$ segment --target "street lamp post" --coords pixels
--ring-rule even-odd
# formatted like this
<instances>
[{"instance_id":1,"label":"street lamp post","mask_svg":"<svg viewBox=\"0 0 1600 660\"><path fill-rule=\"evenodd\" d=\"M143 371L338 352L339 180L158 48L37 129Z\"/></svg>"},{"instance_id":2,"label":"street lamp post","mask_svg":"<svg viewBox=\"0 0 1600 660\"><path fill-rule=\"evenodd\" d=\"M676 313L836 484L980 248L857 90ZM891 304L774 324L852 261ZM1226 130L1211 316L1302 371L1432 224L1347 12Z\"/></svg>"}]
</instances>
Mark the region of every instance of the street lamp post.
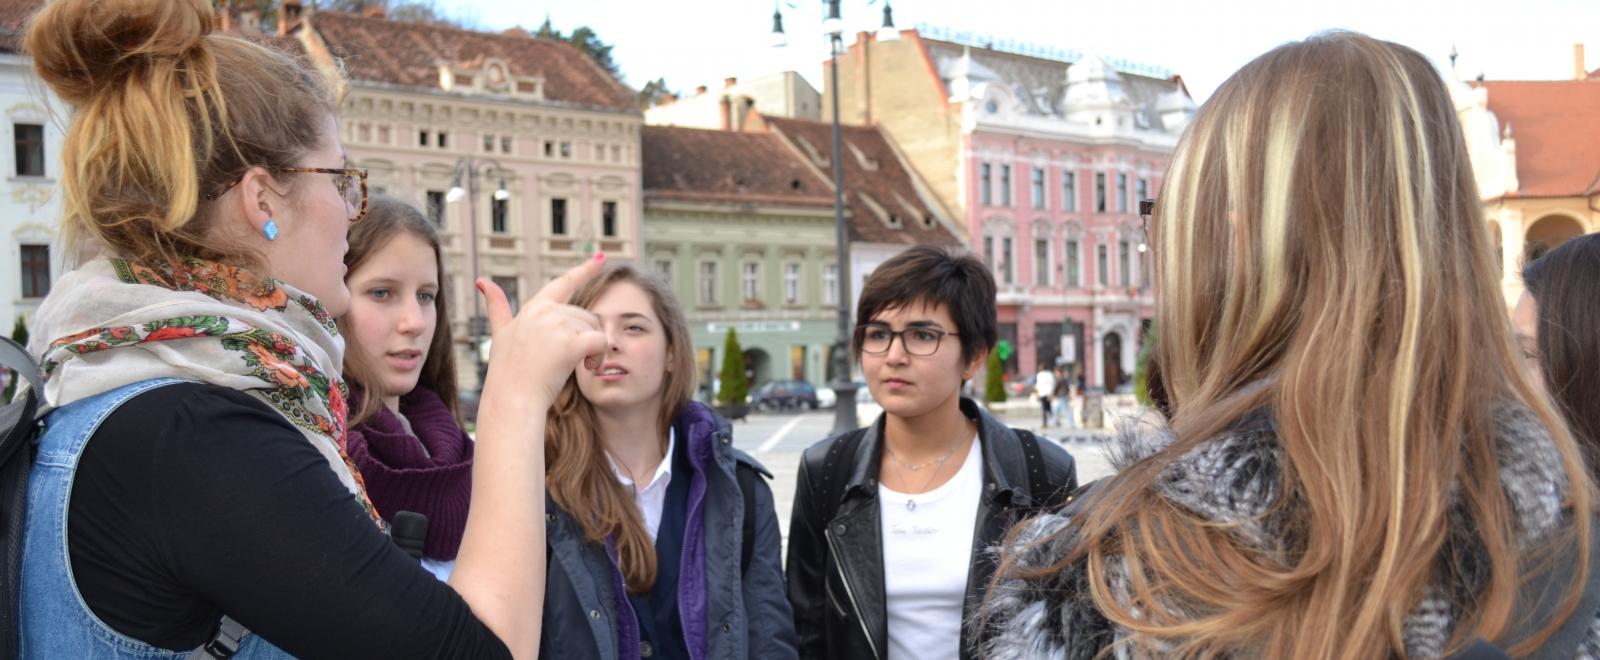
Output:
<instances>
[{"instance_id":1,"label":"street lamp post","mask_svg":"<svg viewBox=\"0 0 1600 660\"><path fill-rule=\"evenodd\" d=\"M821 25L830 43L830 92L832 99L832 177L833 181L838 291L837 330L831 358L835 375L830 385L836 394L833 434L859 429L856 401L857 388L851 376L850 345L852 334L851 309L851 273L848 229L845 218L842 165L843 161L838 70L838 60L843 50L843 24L840 13L840 0L823 0L827 13ZM881 40L891 40L899 36L892 23L892 12L888 0L884 0L883 25L879 32ZM782 25L781 14L775 6L771 43L778 48L788 43Z\"/></svg>"},{"instance_id":2,"label":"street lamp post","mask_svg":"<svg viewBox=\"0 0 1600 660\"><path fill-rule=\"evenodd\" d=\"M832 387L836 394L834 433L848 432L859 428L856 404L856 385L851 377L850 358L851 321L850 266L848 235L843 206L842 148L838 72L838 61L842 47L841 32L835 31L830 34L831 59L832 133L832 174L835 197L834 203L838 284L837 332L833 354L835 377ZM840 0L831 0L830 11L836 27Z\"/></svg>"},{"instance_id":3,"label":"street lamp post","mask_svg":"<svg viewBox=\"0 0 1600 660\"><path fill-rule=\"evenodd\" d=\"M479 277L479 262L480 248L477 229L476 200L478 196L478 171L480 163L491 169L504 172L505 168L495 159L475 159L471 157L461 157L455 164L452 186L446 195L446 202L454 203L465 197L468 202L467 224L470 247L468 257L472 282L476 282ZM475 364L480 397L487 370L488 322L479 296L473 295L473 311L468 327ZM503 175L493 196L497 200L507 200L510 196Z\"/></svg>"}]
</instances>

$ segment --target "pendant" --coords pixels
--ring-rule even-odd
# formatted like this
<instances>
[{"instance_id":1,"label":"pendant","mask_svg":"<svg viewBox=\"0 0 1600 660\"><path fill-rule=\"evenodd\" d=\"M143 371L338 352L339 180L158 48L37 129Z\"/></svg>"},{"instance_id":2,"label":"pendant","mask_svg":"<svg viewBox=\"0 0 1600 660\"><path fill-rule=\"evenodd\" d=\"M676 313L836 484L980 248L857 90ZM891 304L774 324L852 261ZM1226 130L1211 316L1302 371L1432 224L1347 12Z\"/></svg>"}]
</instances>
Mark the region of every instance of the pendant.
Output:
<instances>
[{"instance_id":1,"label":"pendant","mask_svg":"<svg viewBox=\"0 0 1600 660\"><path fill-rule=\"evenodd\" d=\"M907 510L914 512L917 506L913 499L908 499L905 505Z\"/></svg>"}]
</instances>

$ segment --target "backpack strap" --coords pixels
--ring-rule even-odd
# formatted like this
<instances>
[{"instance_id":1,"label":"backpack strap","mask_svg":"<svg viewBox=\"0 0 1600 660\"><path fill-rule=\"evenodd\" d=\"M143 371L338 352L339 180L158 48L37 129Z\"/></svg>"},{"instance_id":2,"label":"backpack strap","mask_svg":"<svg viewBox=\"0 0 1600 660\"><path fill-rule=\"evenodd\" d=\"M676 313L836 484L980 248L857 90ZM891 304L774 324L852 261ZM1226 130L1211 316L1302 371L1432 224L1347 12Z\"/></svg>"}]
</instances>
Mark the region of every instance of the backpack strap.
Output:
<instances>
[{"instance_id":1,"label":"backpack strap","mask_svg":"<svg viewBox=\"0 0 1600 660\"><path fill-rule=\"evenodd\" d=\"M8 368L18 373L29 385L31 391L35 393L37 398L42 398L44 390L42 376L34 360L24 349L9 338L0 337L0 367ZM0 404L8 403L0 400Z\"/></svg>"},{"instance_id":2,"label":"backpack strap","mask_svg":"<svg viewBox=\"0 0 1600 660\"><path fill-rule=\"evenodd\" d=\"M1029 494L1034 508L1042 508L1050 505L1053 494L1052 490L1047 484L1044 461L1038 439L1032 432L1022 429L1012 429L1019 439L1023 450L1027 474L1029 481Z\"/></svg>"},{"instance_id":3,"label":"backpack strap","mask_svg":"<svg viewBox=\"0 0 1600 660\"><path fill-rule=\"evenodd\" d=\"M39 371L30 356L10 339L0 338L0 366L17 372L30 385L25 393L14 401L0 401L0 544L0 622L0 660L9 660L16 657L20 650L20 572L22 560L24 521L29 478L34 459L38 428L36 420L43 389Z\"/></svg>"},{"instance_id":4,"label":"backpack strap","mask_svg":"<svg viewBox=\"0 0 1600 660\"><path fill-rule=\"evenodd\" d=\"M747 574L753 553L755 518L755 481L758 477L755 468L742 462L736 462L735 471L738 484L743 498L744 506L740 566L741 576Z\"/></svg>"},{"instance_id":5,"label":"backpack strap","mask_svg":"<svg viewBox=\"0 0 1600 660\"><path fill-rule=\"evenodd\" d=\"M249 630L232 618L225 615L221 618L218 630L207 643L193 651L187 656L187 660L225 660L232 657L239 651L243 638L250 634Z\"/></svg>"},{"instance_id":6,"label":"backpack strap","mask_svg":"<svg viewBox=\"0 0 1600 660\"><path fill-rule=\"evenodd\" d=\"M819 511L822 515L820 520L813 521L818 529L824 529L832 520L842 502L844 486L854 465L855 455L861 440L867 431L861 428L838 437L830 444L820 466L814 463L807 465L808 474L815 474L822 477L817 489L819 500Z\"/></svg>"}]
</instances>

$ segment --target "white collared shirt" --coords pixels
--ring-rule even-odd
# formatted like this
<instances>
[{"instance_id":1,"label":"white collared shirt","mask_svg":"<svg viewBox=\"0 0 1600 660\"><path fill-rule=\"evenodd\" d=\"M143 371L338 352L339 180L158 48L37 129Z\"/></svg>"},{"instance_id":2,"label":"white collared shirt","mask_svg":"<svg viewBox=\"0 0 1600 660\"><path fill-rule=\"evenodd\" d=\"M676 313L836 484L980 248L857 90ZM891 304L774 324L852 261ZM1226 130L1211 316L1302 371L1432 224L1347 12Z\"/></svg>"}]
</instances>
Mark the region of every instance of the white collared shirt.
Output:
<instances>
[{"instance_id":1,"label":"white collared shirt","mask_svg":"<svg viewBox=\"0 0 1600 660\"><path fill-rule=\"evenodd\" d=\"M620 483L634 494L635 505L639 508L646 528L652 540L656 538L662 516L667 490L672 478L672 465L675 446L675 430L669 428L669 440L666 451L651 480L643 489L639 489L635 483L607 451L606 455L615 476Z\"/></svg>"}]
</instances>

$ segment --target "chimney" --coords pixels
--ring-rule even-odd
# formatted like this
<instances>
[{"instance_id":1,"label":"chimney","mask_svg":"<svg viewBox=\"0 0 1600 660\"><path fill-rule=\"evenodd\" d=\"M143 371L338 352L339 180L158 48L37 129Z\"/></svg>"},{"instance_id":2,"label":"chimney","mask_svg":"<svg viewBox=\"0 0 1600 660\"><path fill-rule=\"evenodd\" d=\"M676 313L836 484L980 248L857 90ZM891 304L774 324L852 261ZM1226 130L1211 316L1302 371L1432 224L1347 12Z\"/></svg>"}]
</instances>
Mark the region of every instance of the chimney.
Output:
<instances>
[{"instance_id":1,"label":"chimney","mask_svg":"<svg viewBox=\"0 0 1600 660\"><path fill-rule=\"evenodd\" d=\"M282 0L278 25L278 32L279 36L285 36L297 28L303 17L303 5L302 0Z\"/></svg>"},{"instance_id":2,"label":"chimney","mask_svg":"<svg viewBox=\"0 0 1600 660\"><path fill-rule=\"evenodd\" d=\"M720 100L720 114L721 130L726 131L731 131L733 127L732 124L732 100L727 96L723 96Z\"/></svg>"},{"instance_id":3,"label":"chimney","mask_svg":"<svg viewBox=\"0 0 1600 660\"><path fill-rule=\"evenodd\" d=\"M1588 71L1586 67L1585 52L1585 48L1583 43L1574 44L1574 78L1580 80L1588 78Z\"/></svg>"},{"instance_id":4,"label":"chimney","mask_svg":"<svg viewBox=\"0 0 1600 660\"><path fill-rule=\"evenodd\" d=\"M732 87L737 84L737 77L726 77L724 81L724 88L727 89Z\"/></svg>"},{"instance_id":5,"label":"chimney","mask_svg":"<svg viewBox=\"0 0 1600 660\"><path fill-rule=\"evenodd\" d=\"M365 6L360 14L365 17L382 19L386 17L385 7L378 3L374 3Z\"/></svg>"},{"instance_id":6,"label":"chimney","mask_svg":"<svg viewBox=\"0 0 1600 660\"><path fill-rule=\"evenodd\" d=\"M700 85L696 87L696 96L701 95L706 93L708 89L706 85Z\"/></svg>"},{"instance_id":7,"label":"chimney","mask_svg":"<svg viewBox=\"0 0 1600 660\"><path fill-rule=\"evenodd\" d=\"M855 93L857 107L855 120L862 124L869 125L873 124L873 107L872 72L870 33L862 32L857 39L860 47L855 54Z\"/></svg>"}]
</instances>

